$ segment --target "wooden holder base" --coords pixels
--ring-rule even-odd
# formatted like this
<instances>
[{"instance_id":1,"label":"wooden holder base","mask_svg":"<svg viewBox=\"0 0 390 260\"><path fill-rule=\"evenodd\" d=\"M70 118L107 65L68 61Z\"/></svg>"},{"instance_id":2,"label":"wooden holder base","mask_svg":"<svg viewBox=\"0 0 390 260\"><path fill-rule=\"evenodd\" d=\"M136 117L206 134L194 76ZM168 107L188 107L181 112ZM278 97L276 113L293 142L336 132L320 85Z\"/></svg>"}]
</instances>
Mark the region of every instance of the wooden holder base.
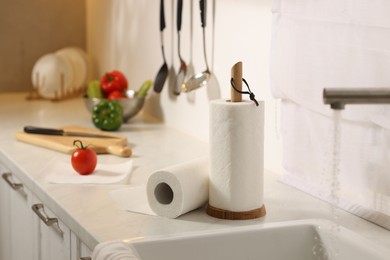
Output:
<instances>
[{"instance_id":1,"label":"wooden holder base","mask_svg":"<svg viewBox=\"0 0 390 260\"><path fill-rule=\"evenodd\" d=\"M262 217L266 215L266 210L264 205L260 208L248 211L240 212L235 212L217 208L212 206L208 203L207 210L207 214L213 217L223 219L238 220L242 220L253 219Z\"/></svg>"}]
</instances>

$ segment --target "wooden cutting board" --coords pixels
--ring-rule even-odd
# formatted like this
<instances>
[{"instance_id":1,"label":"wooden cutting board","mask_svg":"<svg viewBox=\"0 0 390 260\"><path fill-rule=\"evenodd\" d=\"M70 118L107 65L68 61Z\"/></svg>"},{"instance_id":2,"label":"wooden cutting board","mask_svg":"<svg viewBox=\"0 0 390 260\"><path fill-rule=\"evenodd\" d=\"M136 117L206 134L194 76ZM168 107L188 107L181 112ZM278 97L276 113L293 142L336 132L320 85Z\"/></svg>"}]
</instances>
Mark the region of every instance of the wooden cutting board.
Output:
<instances>
[{"instance_id":1,"label":"wooden cutting board","mask_svg":"<svg viewBox=\"0 0 390 260\"><path fill-rule=\"evenodd\" d=\"M127 138L123 136L115 134L94 129L87 128L78 126L66 126L61 128L66 131L70 131L90 133L95 133L110 136L114 136L119 138L93 138L89 137L67 136L59 136L27 133L23 132L19 132L15 134L15 138L20 141L58 151L69 154L71 154L76 148L73 144L73 140L81 140L84 146L88 145L92 149L98 154L110 154L117 155L123 157L131 157L132 152L128 144Z\"/></svg>"}]
</instances>

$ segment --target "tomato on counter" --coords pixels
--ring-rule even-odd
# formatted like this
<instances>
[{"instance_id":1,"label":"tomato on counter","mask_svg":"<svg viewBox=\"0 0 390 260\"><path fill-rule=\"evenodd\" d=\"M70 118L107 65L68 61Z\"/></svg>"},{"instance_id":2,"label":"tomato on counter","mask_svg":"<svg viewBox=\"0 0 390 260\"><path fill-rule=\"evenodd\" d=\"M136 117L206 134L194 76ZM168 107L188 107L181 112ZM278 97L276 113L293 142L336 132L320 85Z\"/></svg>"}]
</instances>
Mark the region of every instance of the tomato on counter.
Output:
<instances>
[{"instance_id":1,"label":"tomato on counter","mask_svg":"<svg viewBox=\"0 0 390 260\"><path fill-rule=\"evenodd\" d=\"M74 170L81 175L87 175L93 173L96 167L97 163L97 156L94 150L91 149L86 146L84 146L82 142L79 140L75 140L72 144L78 148L72 153L71 159L71 163Z\"/></svg>"}]
</instances>

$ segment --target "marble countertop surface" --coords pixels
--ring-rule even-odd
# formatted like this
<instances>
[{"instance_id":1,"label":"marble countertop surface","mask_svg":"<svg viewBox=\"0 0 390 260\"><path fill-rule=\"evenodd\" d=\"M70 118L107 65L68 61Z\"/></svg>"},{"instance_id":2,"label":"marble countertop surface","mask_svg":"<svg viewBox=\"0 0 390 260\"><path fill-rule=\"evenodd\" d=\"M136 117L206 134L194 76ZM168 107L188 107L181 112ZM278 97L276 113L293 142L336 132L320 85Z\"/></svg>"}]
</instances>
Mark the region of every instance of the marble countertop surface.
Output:
<instances>
[{"instance_id":1,"label":"marble countertop surface","mask_svg":"<svg viewBox=\"0 0 390 260\"><path fill-rule=\"evenodd\" d=\"M89 247L93 249L97 243L110 240L124 239L207 230L219 229L245 225L257 225L265 223L312 218L328 219L356 232L384 247L390 248L390 231L384 229L342 210L336 209L333 215L329 204L278 181L279 174L265 170L264 199L267 215L261 219L236 221L216 219L205 214L205 208L201 208L181 216L176 219L171 219L128 212L120 208L109 195L110 191L144 183L152 172L161 168L202 156L208 154L208 144L201 141L179 130L151 120L145 120L142 115L121 126L120 133L126 136L133 150L133 171L127 183L123 184L54 184L48 183L42 170L51 160L66 160L69 155L17 141L14 137L15 132L22 131L25 125L52 127L59 127L67 125L77 125L93 128L90 115L86 109L81 98L77 98L56 102L41 100L26 101L26 93L4 93L0 95L1 119L2 124L0 135L0 162L11 171ZM111 155L99 155L99 162L120 163L130 159Z\"/></svg>"}]
</instances>

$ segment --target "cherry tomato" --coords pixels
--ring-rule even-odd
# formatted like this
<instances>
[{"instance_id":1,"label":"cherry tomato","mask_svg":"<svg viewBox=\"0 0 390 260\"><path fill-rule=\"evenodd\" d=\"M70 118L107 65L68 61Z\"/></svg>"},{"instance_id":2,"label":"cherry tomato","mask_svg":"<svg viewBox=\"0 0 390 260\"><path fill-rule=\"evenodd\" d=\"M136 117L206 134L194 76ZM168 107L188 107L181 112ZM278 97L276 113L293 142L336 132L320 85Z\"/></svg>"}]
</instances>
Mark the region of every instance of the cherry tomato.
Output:
<instances>
[{"instance_id":1,"label":"cherry tomato","mask_svg":"<svg viewBox=\"0 0 390 260\"><path fill-rule=\"evenodd\" d=\"M95 170L97 163L97 157L95 151L89 148L83 146L82 142L79 140L75 140L72 144L78 148L72 153L71 160L71 162L72 166L76 172L77 172L81 175L86 175L90 174ZM79 143L79 145L76 144Z\"/></svg>"},{"instance_id":2,"label":"cherry tomato","mask_svg":"<svg viewBox=\"0 0 390 260\"><path fill-rule=\"evenodd\" d=\"M118 91L123 92L128 88L128 83L126 78L123 73L117 70L113 71L105 74L101 79L101 87L103 92L107 95L112 92L114 91Z\"/></svg>"}]
</instances>

